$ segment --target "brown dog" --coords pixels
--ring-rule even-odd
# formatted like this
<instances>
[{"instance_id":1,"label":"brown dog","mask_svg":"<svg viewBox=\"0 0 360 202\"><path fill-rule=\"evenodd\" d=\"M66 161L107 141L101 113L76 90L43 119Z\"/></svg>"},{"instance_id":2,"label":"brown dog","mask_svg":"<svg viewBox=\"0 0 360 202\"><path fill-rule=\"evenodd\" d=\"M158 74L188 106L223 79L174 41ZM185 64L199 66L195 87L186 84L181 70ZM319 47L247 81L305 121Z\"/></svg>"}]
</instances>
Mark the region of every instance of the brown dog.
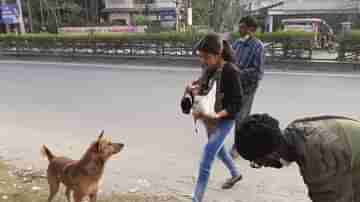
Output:
<instances>
[{"instance_id":1,"label":"brown dog","mask_svg":"<svg viewBox=\"0 0 360 202\"><path fill-rule=\"evenodd\" d=\"M120 152L125 145L121 143L113 143L109 140L103 138L104 131L102 131L96 142L92 143L80 160L74 160L64 157L57 157L51 153L49 149L44 145L42 148L42 153L49 161L47 172L50 194L47 202L51 202L52 200L59 190L60 182L64 184L66 188L66 197L69 202L71 201L71 191L73 195L74 202L81 202L83 198L88 196L91 202L95 202L97 197L99 182L103 174L105 164L111 156Z\"/></svg>"}]
</instances>

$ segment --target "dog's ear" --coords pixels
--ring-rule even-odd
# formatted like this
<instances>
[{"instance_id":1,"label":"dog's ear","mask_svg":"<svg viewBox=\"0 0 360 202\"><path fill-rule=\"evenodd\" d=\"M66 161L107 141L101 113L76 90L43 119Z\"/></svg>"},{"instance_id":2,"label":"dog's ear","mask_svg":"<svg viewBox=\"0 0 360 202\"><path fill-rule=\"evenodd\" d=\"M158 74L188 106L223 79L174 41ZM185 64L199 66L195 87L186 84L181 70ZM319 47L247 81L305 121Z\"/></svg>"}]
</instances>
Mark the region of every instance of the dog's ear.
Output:
<instances>
[{"instance_id":1,"label":"dog's ear","mask_svg":"<svg viewBox=\"0 0 360 202\"><path fill-rule=\"evenodd\" d=\"M101 144L100 143L104 135L104 130L102 130L96 142L96 150L99 152L101 148L100 147Z\"/></svg>"},{"instance_id":2,"label":"dog's ear","mask_svg":"<svg viewBox=\"0 0 360 202\"><path fill-rule=\"evenodd\" d=\"M102 130L99 136L97 141L99 142L103 137L104 135L104 130Z\"/></svg>"}]
</instances>

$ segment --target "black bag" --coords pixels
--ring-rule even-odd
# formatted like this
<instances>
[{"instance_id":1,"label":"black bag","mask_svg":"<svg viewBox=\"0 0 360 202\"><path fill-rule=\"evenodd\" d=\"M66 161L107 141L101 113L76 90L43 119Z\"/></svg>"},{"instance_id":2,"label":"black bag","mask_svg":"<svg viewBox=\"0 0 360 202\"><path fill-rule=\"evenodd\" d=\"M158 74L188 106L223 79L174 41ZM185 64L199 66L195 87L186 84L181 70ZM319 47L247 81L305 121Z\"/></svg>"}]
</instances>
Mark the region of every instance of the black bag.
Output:
<instances>
[{"instance_id":1,"label":"black bag","mask_svg":"<svg viewBox=\"0 0 360 202\"><path fill-rule=\"evenodd\" d=\"M192 106L193 106L194 97L191 93L187 93L182 97L181 102L181 108L183 113L186 114L190 114Z\"/></svg>"}]
</instances>

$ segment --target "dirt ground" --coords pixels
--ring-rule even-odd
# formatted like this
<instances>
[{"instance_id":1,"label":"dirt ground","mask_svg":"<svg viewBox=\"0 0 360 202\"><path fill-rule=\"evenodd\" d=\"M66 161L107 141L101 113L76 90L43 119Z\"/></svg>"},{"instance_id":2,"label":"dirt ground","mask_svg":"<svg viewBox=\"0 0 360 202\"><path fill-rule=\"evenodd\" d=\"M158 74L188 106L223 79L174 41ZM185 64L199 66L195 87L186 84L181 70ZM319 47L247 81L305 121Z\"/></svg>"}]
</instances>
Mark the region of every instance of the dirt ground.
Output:
<instances>
[{"instance_id":1,"label":"dirt ground","mask_svg":"<svg viewBox=\"0 0 360 202\"><path fill-rule=\"evenodd\" d=\"M48 194L48 190L45 172L43 171L27 169L18 169L11 165L6 161L0 161L0 201L19 202L38 202L47 201ZM181 202L186 200L180 198L182 197L167 194L163 194L129 193L113 193L111 194L100 194L99 199L100 202L169 202ZM64 191L62 188L53 202L65 201Z\"/></svg>"}]
</instances>

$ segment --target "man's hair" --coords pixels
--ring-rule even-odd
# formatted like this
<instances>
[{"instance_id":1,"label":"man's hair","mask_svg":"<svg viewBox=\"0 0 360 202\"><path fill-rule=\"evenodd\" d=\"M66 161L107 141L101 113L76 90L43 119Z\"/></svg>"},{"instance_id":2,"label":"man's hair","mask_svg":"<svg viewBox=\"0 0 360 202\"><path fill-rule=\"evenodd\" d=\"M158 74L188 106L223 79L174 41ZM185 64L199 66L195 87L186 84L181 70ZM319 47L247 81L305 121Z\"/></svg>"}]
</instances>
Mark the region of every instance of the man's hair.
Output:
<instances>
[{"instance_id":1,"label":"man's hair","mask_svg":"<svg viewBox=\"0 0 360 202\"><path fill-rule=\"evenodd\" d=\"M251 16L245 16L247 17L243 17L239 22L239 24L243 24L242 23L249 27L256 28L258 27L258 24L255 18Z\"/></svg>"},{"instance_id":2,"label":"man's hair","mask_svg":"<svg viewBox=\"0 0 360 202\"><path fill-rule=\"evenodd\" d=\"M258 158L261 158L273 152L281 143L283 137L281 131L279 127L279 121L267 114L255 114L250 116L249 116L242 121L236 131L235 136L235 145L237 150L242 157L247 160L252 161Z\"/></svg>"}]
</instances>

